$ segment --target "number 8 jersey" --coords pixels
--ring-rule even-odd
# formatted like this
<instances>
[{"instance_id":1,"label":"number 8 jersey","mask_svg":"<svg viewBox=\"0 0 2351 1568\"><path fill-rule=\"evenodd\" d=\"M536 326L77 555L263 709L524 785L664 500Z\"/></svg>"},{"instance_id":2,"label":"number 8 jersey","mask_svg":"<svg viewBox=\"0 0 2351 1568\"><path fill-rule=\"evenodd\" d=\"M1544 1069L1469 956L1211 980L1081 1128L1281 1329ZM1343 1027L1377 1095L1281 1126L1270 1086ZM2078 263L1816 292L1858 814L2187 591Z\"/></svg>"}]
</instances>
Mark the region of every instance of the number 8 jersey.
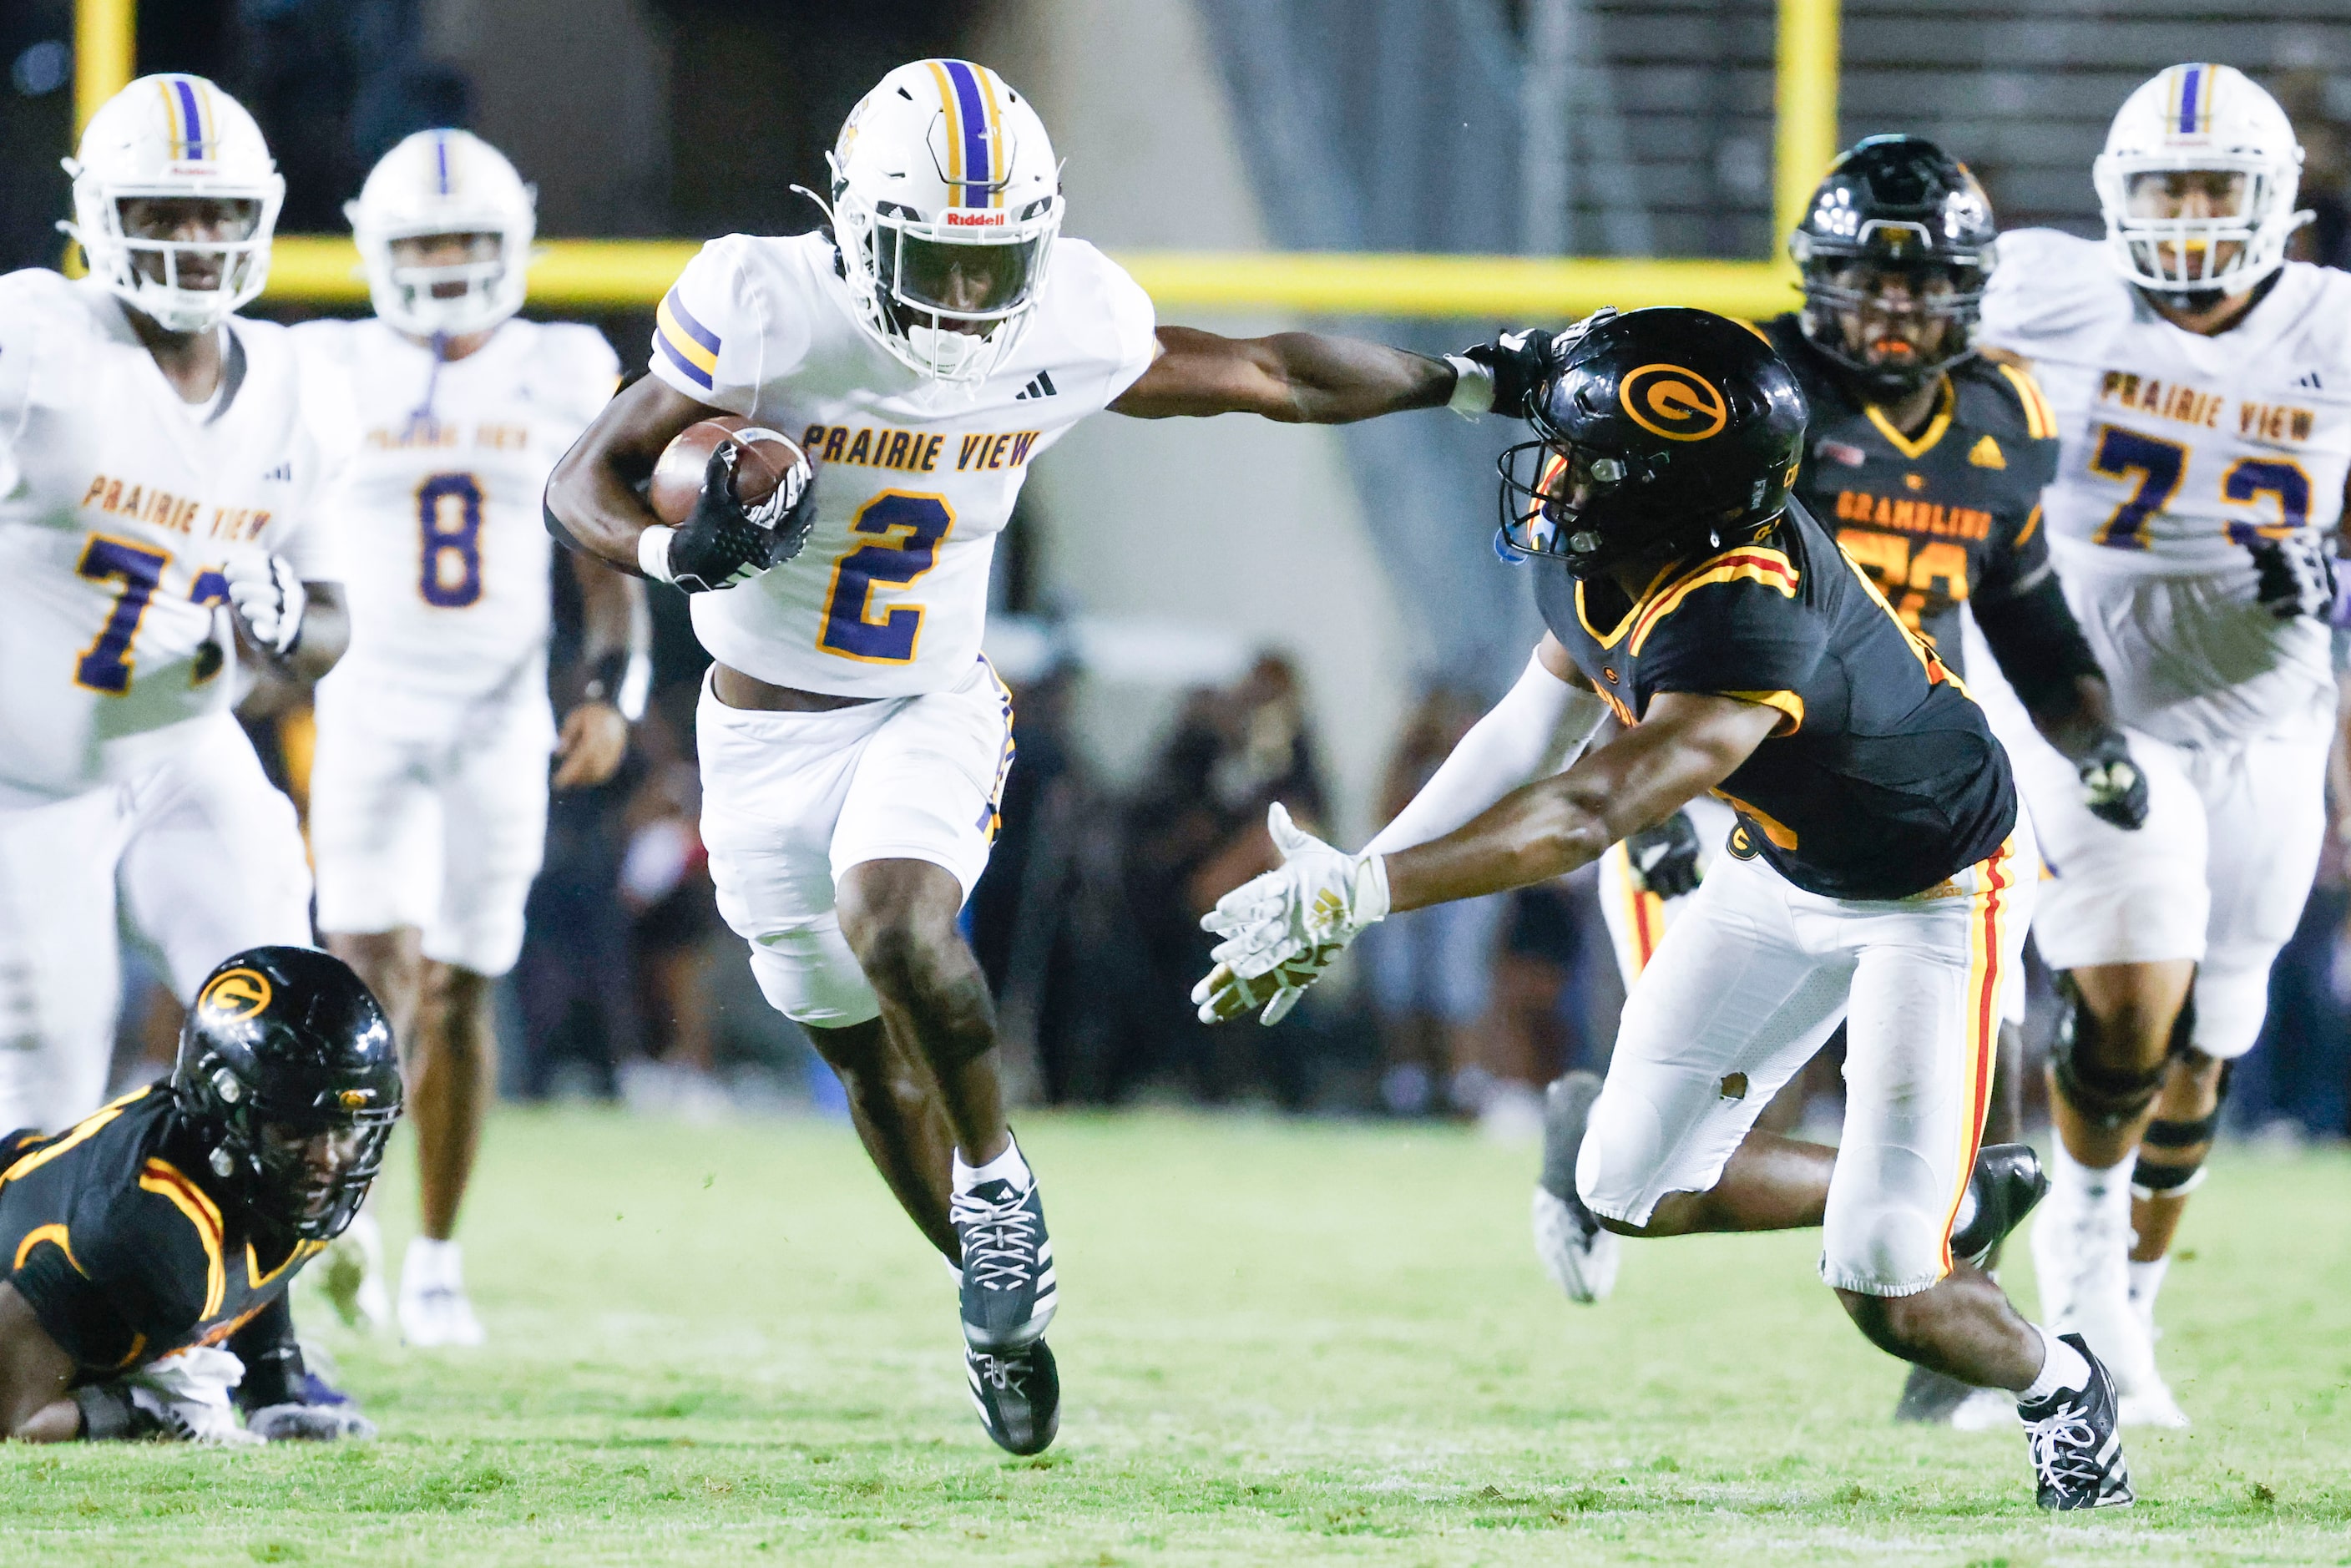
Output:
<instances>
[{"instance_id":1,"label":"number 8 jersey","mask_svg":"<svg viewBox=\"0 0 2351 1568\"><path fill-rule=\"evenodd\" d=\"M2074 608L2116 685L2126 721L2184 744L2307 728L2334 712L2324 625L2306 619L2281 622L2255 602L2257 575L2246 545L2303 529L2331 536L2340 517L2351 454L2351 274L2287 262L2237 325L2213 338L2183 331L2158 315L2117 272L2102 243L2032 228L2003 235L1982 313L1983 341L2029 359L2058 423L2062 446L2057 476L2043 503L2053 557Z\"/></svg>"},{"instance_id":2,"label":"number 8 jersey","mask_svg":"<svg viewBox=\"0 0 2351 1568\"><path fill-rule=\"evenodd\" d=\"M224 325L225 357L220 387L209 403L188 404L165 379L115 298L98 282L30 268L0 278L0 807L26 806L128 779L172 756L195 735L187 722L226 711L238 689L224 570L232 558L268 552L287 557L304 581L340 581L345 574L325 496L350 448L349 410L340 388L304 375L283 327L233 318Z\"/></svg>"},{"instance_id":3,"label":"number 8 jersey","mask_svg":"<svg viewBox=\"0 0 2351 1568\"><path fill-rule=\"evenodd\" d=\"M716 659L774 685L878 698L947 690L965 679L980 650L993 549L1032 462L1072 424L1113 402L1150 364L1155 324L1150 300L1123 271L1084 241L1057 239L1026 330L987 379L966 384L930 381L891 358L862 328L826 233L784 237L728 236L705 246L660 305L653 340L652 372L687 398L776 427L802 444L818 471L819 517L799 557L741 586L692 597L695 633Z\"/></svg>"},{"instance_id":4,"label":"number 8 jersey","mask_svg":"<svg viewBox=\"0 0 2351 1568\"><path fill-rule=\"evenodd\" d=\"M331 679L464 702L499 690L539 657L549 631L551 547L541 516L541 495L553 465L610 397L619 370L615 353L594 327L513 319L505 321L470 356L447 363L378 319L305 322L292 333L307 360L349 385L359 419L358 447L337 495L350 561L351 646Z\"/></svg>"}]
</instances>

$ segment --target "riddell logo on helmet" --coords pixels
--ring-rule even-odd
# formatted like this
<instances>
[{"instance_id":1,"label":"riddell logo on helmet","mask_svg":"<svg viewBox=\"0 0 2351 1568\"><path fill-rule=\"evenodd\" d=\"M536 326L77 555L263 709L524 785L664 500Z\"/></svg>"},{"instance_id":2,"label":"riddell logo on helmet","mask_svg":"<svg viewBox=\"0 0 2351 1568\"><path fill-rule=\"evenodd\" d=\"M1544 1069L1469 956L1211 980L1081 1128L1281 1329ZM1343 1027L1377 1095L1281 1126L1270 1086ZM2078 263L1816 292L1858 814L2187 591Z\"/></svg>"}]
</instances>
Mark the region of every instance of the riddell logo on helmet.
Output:
<instances>
[{"instance_id":1,"label":"riddell logo on helmet","mask_svg":"<svg viewBox=\"0 0 2351 1568\"><path fill-rule=\"evenodd\" d=\"M951 209L945 217L947 226L1000 226L1008 223L1008 214L1001 211L973 212L968 213Z\"/></svg>"}]
</instances>

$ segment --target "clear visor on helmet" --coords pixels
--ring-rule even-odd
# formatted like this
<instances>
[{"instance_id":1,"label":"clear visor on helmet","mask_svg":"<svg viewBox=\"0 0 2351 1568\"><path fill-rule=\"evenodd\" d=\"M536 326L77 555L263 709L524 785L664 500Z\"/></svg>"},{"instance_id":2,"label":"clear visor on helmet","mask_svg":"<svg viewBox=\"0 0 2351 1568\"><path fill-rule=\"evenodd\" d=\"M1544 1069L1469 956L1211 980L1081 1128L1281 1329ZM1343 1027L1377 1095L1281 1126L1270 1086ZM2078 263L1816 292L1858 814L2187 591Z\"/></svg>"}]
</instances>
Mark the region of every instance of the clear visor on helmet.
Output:
<instances>
[{"instance_id":1,"label":"clear visor on helmet","mask_svg":"<svg viewBox=\"0 0 2351 1568\"><path fill-rule=\"evenodd\" d=\"M2249 225L2256 219L2255 195L2258 179L2252 172L2239 169L2202 168L2140 171L2130 174L2125 180L2126 213L2133 220L2199 220Z\"/></svg>"},{"instance_id":2,"label":"clear visor on helmet","mask_svg":"<svg viewBox=\"0 0 2351 1568\"><path fill-rule=\"evenodd\" d=\"M1047 239L1040 235L1019 238L947 240L912 234L894 225L884 229L876 259L881 285L888 297L903 307L948 321L993 322L1017 314L1026 307L1037 278Z\"/></svg>"}]
</instances>

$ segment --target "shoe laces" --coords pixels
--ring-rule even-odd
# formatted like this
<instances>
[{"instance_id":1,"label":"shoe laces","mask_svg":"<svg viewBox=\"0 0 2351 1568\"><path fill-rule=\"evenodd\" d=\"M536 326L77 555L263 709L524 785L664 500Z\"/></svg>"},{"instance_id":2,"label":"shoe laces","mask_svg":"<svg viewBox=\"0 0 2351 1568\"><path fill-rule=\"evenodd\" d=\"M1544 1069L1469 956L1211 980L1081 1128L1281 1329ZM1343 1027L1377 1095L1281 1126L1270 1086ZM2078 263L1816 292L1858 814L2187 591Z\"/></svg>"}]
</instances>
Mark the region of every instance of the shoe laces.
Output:
<instances>
[{"instance_id":1,"label":"shoe laces","mask_svg":"<svg viewBox=\"0 0 2351 1568\"><path fill-rule=\"evenodd\" d=\"M985 1289L1008 1290L1022 1288L1031 1282L1040 1240L1040 1216L1028 1207L1028 1191L1007 1189L1006 1197L990 1198L976 1191L956 1196L951 1205L951 1218L960 1234L965 1278Z\"/></svg>"},{"instance_id":2,"label":"shoe laces","mask_svg":"<svg viewBox=\"0 0 2351 1568\"><path fill-rule=\"evenodd\" d=\"M1019 1382L1029 1371L1026 1356L999 1356L983 1353L973 1353L972 1363L974 1372L983 1383L999 1392L1019 1392Z\"/></svg>"},{"instance_id":3,"label":"shoe laces","mask_svg":"<svg viewBox=\"0 0 2351 1568\"><path fill-rule=\"evenodd\" d=\"M2051 1482L2078 1486L2093 1486L2102 1480L2103 1469L2097 1459L2098 1434L2080 1406L2070 1404L2043 1418L2025 1423L2032 1458L2037 1471Z\"/></svg>"}]
</instances>

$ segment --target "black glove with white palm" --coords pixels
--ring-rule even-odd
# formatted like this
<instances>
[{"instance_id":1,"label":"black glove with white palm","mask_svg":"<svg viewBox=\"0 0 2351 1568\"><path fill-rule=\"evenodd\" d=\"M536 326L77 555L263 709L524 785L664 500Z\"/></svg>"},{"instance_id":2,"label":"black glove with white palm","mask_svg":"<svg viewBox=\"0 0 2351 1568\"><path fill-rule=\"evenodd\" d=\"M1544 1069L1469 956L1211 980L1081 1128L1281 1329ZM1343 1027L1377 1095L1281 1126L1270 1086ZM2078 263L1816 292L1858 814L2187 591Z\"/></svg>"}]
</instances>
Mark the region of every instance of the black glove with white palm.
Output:
<instances>
[{"instance_id":1,"label":"black glove with white palm","mask_svg":"<svg viewBox=\"0 0 2351 1568\"><path fill-rule=\"evenodd\" d=\"M640 545L639 564L647 575L692 593L726 589L749 580L794 558L803 546L816 517L813 476L802 467L759 504L747 507L738 497L733 477L738 451L733 442L723 442L712 452L693 514L677 528L648 528Z\"/></svg>"},{"instance_id":2,"label":"black glove with white palm","mask_svg":"<svg viewBox=\"0 0 2351 1568\"><path fill-rule=\"evenodd\" d=\"M1702 877L1700 841L1686 811L1677 810L1661 822L1629 834L1625 841L1632 870L1646 891L1661 898L1677 898L1696 890Z\"/></svg>"},{"instance_id":3,"label":"black glove with white palm","mask_svg":"<svg viewBox=\"0 0 2351 1568\"><path fill-rule=\"evenodd\" d=\"M1228 894L1201 922L1203 928L1224 938L1210 954L1216 966L1190 993L1204 1023L1219 1023L1261 1007L1260 1024L1276 1024L1356 936L1389 914L1389 894L1383 856L1344 853L1295 826L1284 807L1276 802L1269 810L1269 831L1285 863Z\"/></svg>"},{"instance_id":4,"label":"black glove with white palm","mask_svg":"<svg viewBox=\"0 0 2351 1568\"><path fill-rule=\"evenodd\" d=\"M2093 814L2119 828L2135 831L2144 825L2149 808L2149 791L2145 774L2132 758L2126 737L2118 731L2109 729L2076 764L2085 803Z\"/></svg>"},{"instance_id":5,"label":"black glove with white palm","mask_svg":"<svg viewBox=\"0 0 2351 1568\"><path fill-rule=\"evenodd\" d=\"M246 639L257 650L280 661L291 654L299 642L308 592L291 562L280 555L254 552L233 557L223 569L229 600Z\"/></svg>"},{"instance_id":6,"label":"black glove with white palm","mask_svg":"<svg viewBox=\"0 0 2351 1568\"><path fill-rule=\"evenodd\" d=\"M1513 419L1526 416L1528 398L1566 350L1593 326L1617 314L1614 308L1604 308L1557 332L1526 329L1499 333L1490 342L1472 346L1446 358L1457 373L1456 388L1447 406L1468 416L1490 412Z\"/></svg>"},{"instance_id":7,"label":"black glove with white palm","mask_svg":"<svg viewBox=\"0 0 2351 1568\"><path fill-rule=\"evenodd\" d=\"M2302 528L2279 538L2258 535L2245 545L2257 570L2257 601L2282 622L2305 615L2326 621L2334 606L2336 590L2334 563L2327 547L2316 533Z\"/></svg>"}]
</instances>

